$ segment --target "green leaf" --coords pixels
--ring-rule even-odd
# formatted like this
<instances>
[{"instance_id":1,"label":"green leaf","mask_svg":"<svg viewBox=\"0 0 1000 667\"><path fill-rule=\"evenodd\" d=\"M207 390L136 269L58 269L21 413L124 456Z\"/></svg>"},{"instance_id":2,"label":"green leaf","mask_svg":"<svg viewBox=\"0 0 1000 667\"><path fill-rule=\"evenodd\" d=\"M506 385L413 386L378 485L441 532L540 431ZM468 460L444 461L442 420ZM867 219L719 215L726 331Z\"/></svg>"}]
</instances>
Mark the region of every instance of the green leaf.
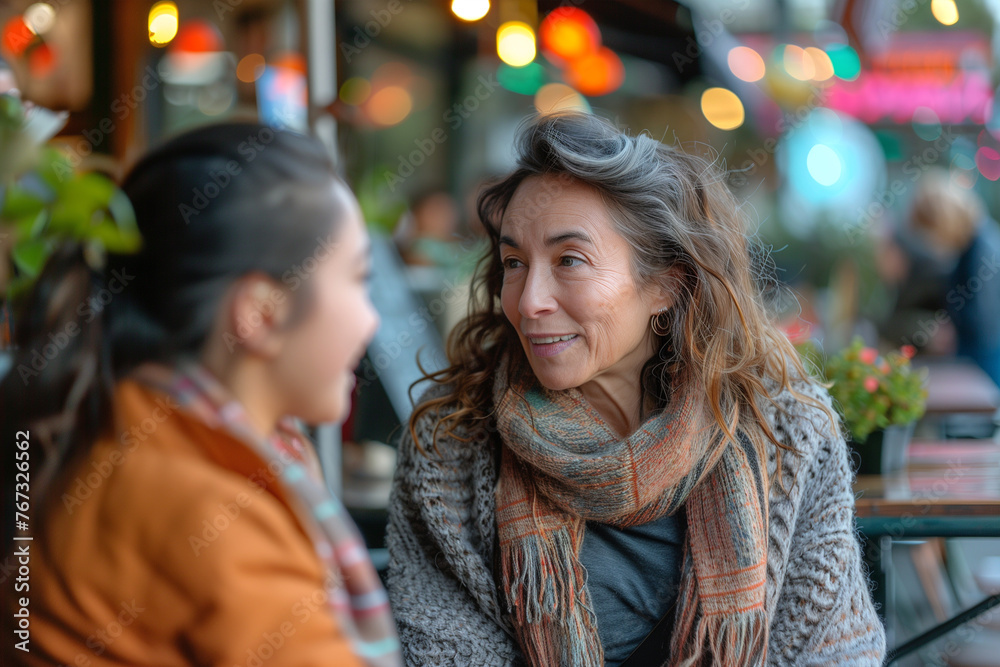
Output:
<instances>
[{"instance_id":1,"label":"green leaf","mask_svg":"<svg viewBox=\"0 0 1000 667\"><path fill-rule=\"evenodd\" d=\"M110 217L105 217L103 221L92 229L88 237L101 243L108 252L123 254L136 252L141 246L142 239L137 230L120 228Z\"/></svg>"},{"instance_id":2,"label":"green leaf","mask_svg":"<svg viewBox=\"0 0 1000 667\"><path fill-rule=\"evenodd\" d=\"M39 237L46 226L48 219L48 212L43 210L34 215L29 215L13 221L13 226L17 233L19 238L27 239Z\"/></svg>"},{"instance_id":3,"label":"green leaf","mask_svg":"<svg viewBox=\"0 0 1000 667\"><path fill-rule=\"evenodd\" d=\"M116 188L111 197L108 203L107 208L112 217L121 228L125 229L132 228L138 230L135 217L134 210L128 197L120 190Z\"/></svg>"},{"instance_id":4,"label":"green leaf","mask_svg":"<svg viewBox=\"0 0 1000 667\"><path fill-rule=\"evenodd\" d=\"M74 180L75 172L69 157L59 150L47 147L41 153L37 170L42 179L51 187L58 192L68 183Z\"/></svg>"},{"instance_id":5,"label":"green leaf","mask_svg":"<svg viewBox=\"0 0 1000 667\"><path fill-rule=\"evenodd\" d=\"M24 188L15 185L6 189L2 209L0 215L6 220L10 220L36 216L45 206L45 202L36 194Z\"/></svg>"},{"instance_id":6,"label":"green leaf","mask_svg":"<svg viewBox=\"0 0 1000 667\"><path fill-rule=\"evenodd\" d=\"M19 275L10 279L7 285L7 296L10 301L15 301L29 290L34 281L34 277L30 277L25 275Z\"/></svg>"},{"instance_id":7,"label":"green leaf","mask_svg":"<svg viewBox=\"0 0 1000 667\"><path fill-rule=\"evenodd\" d=\"M0 126L7 128L19 129L23 126L24 120L24 113L22 101L13 95L6 95L0 95Z\"/></svg>"},{"instance_id":8,"label":"green leaf","mask_svg":"<svg viewBox=\"0 0 1000 667\"><path fill-rule=\"evenodd\" d=\"M51 251L50 244L46 239L36 238L34 239L27 239L18 243L12 250L12 258L18 269L31 278L37 278Z\"/></svg>"}]
</instances>

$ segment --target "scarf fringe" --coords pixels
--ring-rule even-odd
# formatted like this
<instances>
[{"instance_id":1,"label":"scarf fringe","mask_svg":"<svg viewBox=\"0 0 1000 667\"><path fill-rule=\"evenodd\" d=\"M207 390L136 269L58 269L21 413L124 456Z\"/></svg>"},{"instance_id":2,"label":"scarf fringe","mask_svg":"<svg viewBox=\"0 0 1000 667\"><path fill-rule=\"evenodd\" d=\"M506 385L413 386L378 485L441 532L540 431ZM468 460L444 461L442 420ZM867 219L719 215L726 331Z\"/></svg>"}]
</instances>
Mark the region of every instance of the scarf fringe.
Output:
<instances>
[{"instance_id":1,"label":"scarf fringe","mask_svg":"<svg viewBox=\"0 0 1000 667\"><path fill-rule=\"evenodd\" d=\"M752 667L764 665L767 656L768 632L768 622L765 611L761 608L734 616L716 616L709 618L700 617L696 620L692 635L684 645L683 653L675 664L676 667L695 667L706 664L718 665L722 667Z\"/></svg>"},{"instance_id":2,"label":"scarf fringe","mask_svg":"<svg viewBox=\"0 0 1000 667\"><path fill-rule=\"evenodd\" d=\"M502 559L501 571L510 608L521 646L530 664L544 667L566 665L586 667L603 665L603 648L597 639L596 619L588 600L582 566L577 563L573 537L569 530L555 530L533 540L522 540L508 547L508 557ZM575 564L568 568L551 565L566 563ZM568 605L561 601L573 601Z\"/></svg>"}]
</instances>

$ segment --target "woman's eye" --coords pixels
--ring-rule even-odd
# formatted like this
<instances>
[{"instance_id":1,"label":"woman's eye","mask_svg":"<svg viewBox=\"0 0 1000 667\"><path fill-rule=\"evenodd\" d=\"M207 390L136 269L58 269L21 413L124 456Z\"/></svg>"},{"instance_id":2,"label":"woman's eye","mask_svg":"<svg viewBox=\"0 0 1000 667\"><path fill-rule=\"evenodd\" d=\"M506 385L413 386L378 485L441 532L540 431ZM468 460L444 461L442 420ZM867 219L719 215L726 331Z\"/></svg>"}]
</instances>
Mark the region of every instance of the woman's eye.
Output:
<instances>
[{"instance_id":1,"label":"woman's eye","mask_svg":"<svg viewBox=\"0 0 1000 667\"><path fill-rule=\"evenodd\" d=\"M514 258L508 258L503 261L503 265L505 269L514 269L519 268L521 264L520 261Z\"/></svg>"},{"instance_id":2,"label":"woman's eye","mask_svg":"<svg viewBox=\"0 0 1000 667\"><path fill-rule=\"evenodd\" d=\"M560 265L566 267L570 267L575 266L583 261L578 258L569 256L565 256L560 259Z\"/></svg>"}]
</instances>

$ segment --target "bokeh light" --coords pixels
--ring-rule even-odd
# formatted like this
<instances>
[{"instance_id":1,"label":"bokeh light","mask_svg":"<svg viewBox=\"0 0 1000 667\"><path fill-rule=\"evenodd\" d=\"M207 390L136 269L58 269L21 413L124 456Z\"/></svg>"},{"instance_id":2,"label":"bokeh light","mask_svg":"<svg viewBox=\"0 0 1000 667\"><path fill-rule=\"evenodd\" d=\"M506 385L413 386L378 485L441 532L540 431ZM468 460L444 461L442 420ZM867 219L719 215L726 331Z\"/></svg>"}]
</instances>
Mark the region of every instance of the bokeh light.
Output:
<instances>
[{"instance_id":1,"label":"bokeh light","mask_svg":"<svg viewBox=\"0 0 1000 667\"><path fill-rule=\"evenodd\" d=\"M457 17L465 21L471 22L476 21L482 18L489 12L490 6L489 0L453 0L451 4L451 10Z\"/></svg>"},{"instance_id":2,"label":"bokeh light","mask_svg":"<svg viewBox=\"0 0 1000 667\"><path fill-rule=\"evenodd\" d=\"M150 44L157 47L163 47L172 41L178 33L179 21L178 9L175 3L168 0L164 0L153 5L148 14L148 27Z\"/></svg>"},{"instance_id":3,"label":"bokeh light","mask_svg":"<svg viewBox=\"0 0 1000 667\"><path fill-rule=\"evenodd\" d=\"M738 96L727 88L713 87L704 91L701 97L701 110L708 122L719 129L726 130L736 129L743 124L745 117L744 107Z\"/></svg>"},{"instance_id":4,"label":"bokeh light","mask_svg":"<svg viewBox=\"0 0 1000 667\"><path fill-rule=\"evenodd\" d=\"M396 125L406 118L412 110L413 104L410 93L403 87L394 85L382 88L371 95L365 106L368 115L375 124L385 127Z\"/></svg>"},{"instance_id":5,"label":"bokeh light","mask_svg":"<svg viewBox=\"0 0 1000 667\"><path fill-rule=\"evenodd\" d=\"M516 67L524 66L533 61L536 55L535 37L531 28L525 23L517 21L510 21L501 25L497 33L497 51L500 58L509 65Z\"/></svg>"},{"instance_id":6,"label":"bokeh light","mask_svg":"<svg viewBox=\"0 0 1000 667\"><path fill-rule=\"evenodd\" d=\"M785 69L791 77L801 81L807 81L813 79L817 73L811 57L802 47L790 44L785 46L783 52L783 62Z\"/></svg>"},{"instance_id":7,"label":"bokeh light","mask_svg":"<svg viewBox=\"0 0 1000 667\"><path fill-rule=\"evenodd\" d=\"M21 15L17 15L8 20L3 29L2 42L4 49L15 56L21 56L36 37L26 23Z\"/></svg>"},{"instance_id":8,"label":"bokeh light","mask_svg":"<svg viewBox=\"0 0 1000 667\"><path fill-rule=\"evenodd\" d=\"M57 60L55 50L48 44L42 43L35 47L29 52L28 61L29 71L33 77L41 79L51 74L55 67Z\"/></svg>"},{"instance_id":9,"label":"bokeh light","mask_svg":"<svg viewBox=\"0 0 1000 667\"><path fill-rule=\"evenodd\" d=\"M31 5L24 11L23 17L26 24L31 31L38 35L43 35L51 29L55 22L56 13L53 7L46 3L39 2Z\"/></svg>"},{"instance_id":10,"label":"bokeh light","mask_svg":"<svg viewBox=\"0 0 1000 667\"><path fill-rule=\"evenodd\" d=\"M925 106L915 108L912 120L914 132L922 139L929 141L933 141L940 137L942 130L941 122L936 112L932 109Z\"/></svg>"},{"instance_id":11,"label":"bokeh light","mask_svg":"<svg viewBox=\"0 0 1000 667\"><path fill-rule=\"evenodd\" d=\"M958 186L967 189L971 189L975 184L978 179L979 172L973 159L964 154L958 154L953 157L949 170L952 182Z\"/></svg>"},{"instance_id":12,"label":"bokeh light","mask_svg":"<svg viewBox=\"0 0 1000 667\"><path fill-rule=\"evenodd\" d=\"M813 80L820 82L828 80L834 76L834 70L832 62L827 53L821 49L816 47L807 47L805 50L806 55L810 58L815 70Z\"/></svg>"},{"instance_id":13,"label":"bokeh light","mask_svg":"<svg viewBox=\"0 0 1000 667\"><path fill-rule=\"evenodd\" d=\"M850 46L846 44L832 44L825 49L834 69L834 74L839 78L850 81L857 79L860 73L860 60L856 51Z\"/></svg>"},{"instance_id":14,"label":"bokeh light","mask_svg":"<svg viewBox=\"0 0 1000 667\"><path fill-rule=\"evenodd\" d=\"M748 82L755 82L764 77L766 70L765 64L763 59L758 52L749 47L743 46L737 46L730 50L727 57L727 61L730 69L738 79Z\"/></svg>"},{"instance_id":15,"label":"bokeh light","mask_svg":"<svg viewBox=\"0 0 1000 667\"><path fill-rule=\"evenodd\" d=\"M816 144L808 151L806 162L809 173L816 182L827 187L835 185L841 176L843 167L840 157L834 149L824 144Z\"/></svg>"},{"instance_id":16,"label":"bokeh light","mask_svg":"<svg viewBox=\"0 0 1000 667\"><path fill-rule=\"evenodd\" d=\"M550 83L541 87L535 95L534 104L537 111L542 114L552 113L560 111L575 111L590 112L590 107L585 98L578 92L568 85L560 83Z\"/></svg>"},{"instance_id":17,"label":"bokeh light","mask_svg":"<svg viewBox=\"0 0 1000 667\"><path fill-rule=\"evenodd\" d=\"M867 207L878 193L883 191L886 180L886 158L880 142L870 128L849 115L821 107L812 110L801 124L791 129L780 141L775 153L776 165L788 185L781 190L780 208L786 228L800 238L807 238L817 226L825 221L850 227L858 223L859 207Z\"/></svg>"},{"instance_id":18,"label":"bokeh light","mask_svg":"<svg viewBox=\"0 0 1000 667\"><path fill-rule=\"evenodd\" d=\"M345 103L354 106L363 104L371 95L372 87L369 81L361 77L351 77L342 83L339 94L340 99Z\"/></svg>"},{"instance_id":19,"label":"bokeh light","mask_svg":"<svg viewBox=\"0 0 1000 667\"><path fill-rule=\"evenodd\" d=\"M303 55L295 51L286 51L274 57L271 62L272 66L299 73L304 77L307 76L307 64Z\"/></svg>"},{"instance_id":20,"label":"bokeh light","mask_svg":"<svg viewBox=\"0 0 1000 667\"><path fill-rule=\"evenodd\" d=\"M497 81L505 88L513 92L525 95L534 95L546 81L545 69L539 63L535 62L521 67L512 67L503 63L499 65L497 72Z\"/></svg>"},{"instance_id":21,"label":"bokeh light","mask_svg":"<svg viewBox=\"0 0 1000 667\"><path fill-rule=\"evenodd\" d=\"M194 19L184 23L177 32L177 36L173 41L171 48L174 52L197 53L212 53L224 50L224 42L220 31L215 25L204 20Z\"/></svg>"},{"instance_id":22,"label":"bokeh light","mask_svg":"<svg viewBox=\"0 0 1000 667\"><path fill-rule=\"evenodd\" d=\"M931 5L931 11L935 19L945 26L950 26L958 22L959 16L958 10L954 0L932 0Z\"/></svg>"},{"instance_id":23,"label":"bokeh light","mask_svg":"<svg viewBox=\"0 0 1000 667\"><path fill-rule=\"evenodd\" d=\"M842 25L834 21L822 19L817 22L813 31L813 38L818 45L824 48L832 43L845 44L848 42L848 36Z\"/></svg>"},{"instance_id":24,"label":"bokeh light","mask_svg":"<svg viewBox=\"0 0 1000 667\"><path fill-rule=\"evenodd\" d=\"M988 146L980 146L975 154L975 164L981 174L990 181L997 181L1000 177L1000 152L993 148Z\"/></svg>"},{"instance_id":25,"label":"bokeh light","mask_svg":"<svg viewBox=\"0 0 1000 667\"><path fill-rule=\"evenodd\" d=\"M614 51L606 47L602 47L597 51L570 62L566 70L567 80L572 86L585 95L596 96L605 95L619 88L623 83L625 76L625 70L621 60Z\"/></svg>"},{"instance_id":26,"label":"bokeh light","mask_svg":"<svg viewBox=\"0 0 1000 667\"><path fill-rule=\"evenodd\" d=\"M238 79L243 82L248 83L255 82L263 73L266 65L265 58L260 54L254 52L243 57L237 65L236 74Z\"/></svg>"},{"instance_id":27,"label":"bokeh light","mask_svg":"<svg viewBox=\"0 0 1000 667\"><path fill-rule=\"evenodd\" d=\"M547 55L558 62L574 60L596 52L600 45L601 40L599 28L591 16L581 9L573 7L561 7L551 12L542 22L539 31L542 47Z\"/></svg>"}]
</instances>

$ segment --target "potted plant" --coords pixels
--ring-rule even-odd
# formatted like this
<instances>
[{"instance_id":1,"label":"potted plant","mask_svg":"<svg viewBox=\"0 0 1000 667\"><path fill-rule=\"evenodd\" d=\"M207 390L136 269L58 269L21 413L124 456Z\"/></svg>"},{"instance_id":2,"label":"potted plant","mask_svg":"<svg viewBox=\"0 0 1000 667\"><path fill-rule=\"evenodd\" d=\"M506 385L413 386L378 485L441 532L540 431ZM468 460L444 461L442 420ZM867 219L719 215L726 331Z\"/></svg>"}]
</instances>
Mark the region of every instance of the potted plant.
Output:
<instances>
[{"instance_id":1,"label":"potted plant","mask_svg":"<svg viewBox=\"0 0 1000 667\"><path fill-rule=\"evenodd\" d=\"M902 468L915 422L924 414L927 395L925 383L926 372L916 372L909 363L916 350L908 345L882 355L874 348L866 347L860 338L855 338L851 344L839 352L824 359L815 348L802 350L805 360L829 385L829 392L848 432L849 442L860 455L859 475L894 471Z\"/></svg>"},{"instance_id":2,"label":"potted plant","mask_svg":"<svg viewBox=\"0 0 1000 667\"><path fill-rule=\"evenodd\" d=\"M14 95L3 93L0 97L0 324L6 325L10 302L27 293L57 245L68 242L81 244L88 262L96 270L102 268L107 252L128 253L139 249L141 241L130 202L109 178L97 173L81 172L74 167L69 156L46 142L65 121L65 117L38 107L27 107ZM0 351L7 344L6 335L0 338Z\"/></svg>"}]
</instances>

